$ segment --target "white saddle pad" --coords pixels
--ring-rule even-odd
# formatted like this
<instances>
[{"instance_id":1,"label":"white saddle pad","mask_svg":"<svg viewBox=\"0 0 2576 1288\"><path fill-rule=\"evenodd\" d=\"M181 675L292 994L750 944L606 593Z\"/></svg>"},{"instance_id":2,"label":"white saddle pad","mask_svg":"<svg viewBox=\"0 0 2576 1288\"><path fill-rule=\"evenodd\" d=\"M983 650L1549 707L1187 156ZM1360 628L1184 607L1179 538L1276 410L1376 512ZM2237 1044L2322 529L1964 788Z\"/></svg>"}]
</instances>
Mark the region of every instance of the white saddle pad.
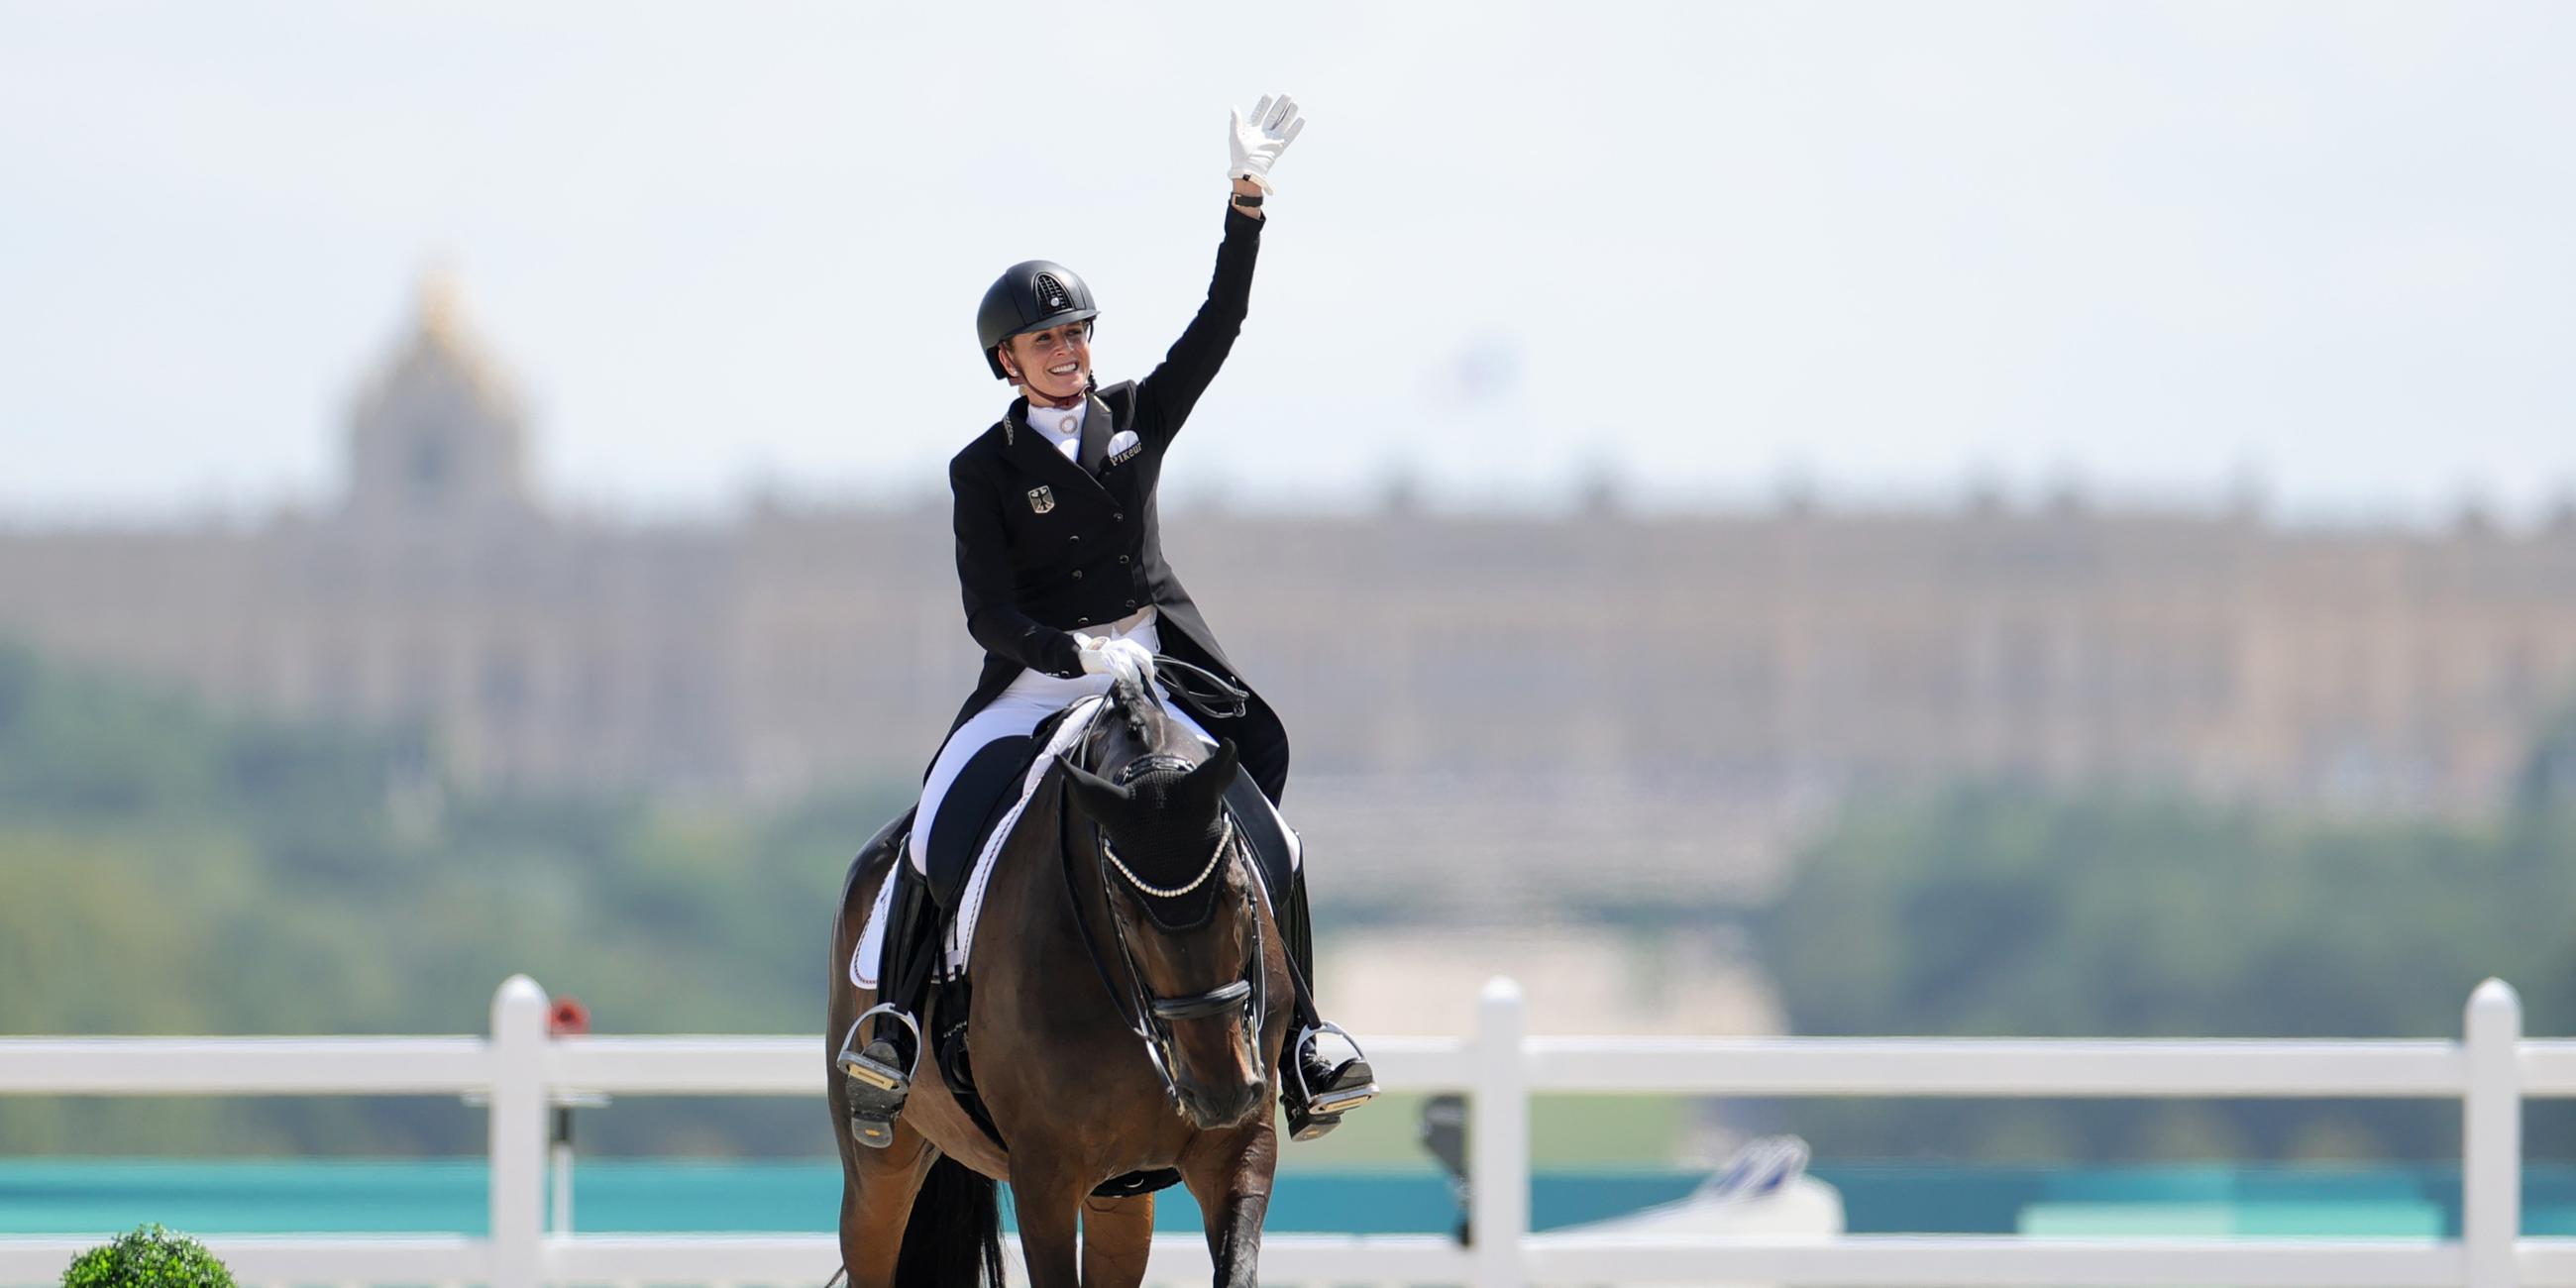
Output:
<instances>
[{"instance_id":1,"label":"white saddle pad","mask_svg":"<svg viewBox=\"0 0 2576 1288\"><path fill-rule=\"evenodd\" d=\"M963 972L970 955L981 904L999 853L1045 773L1057 757L1072 750L1080 740L1104 699L1092 696L1070 706L1046 748L1032 760L1016 799L985 839L961 897L961 907L951 924L945 947L946 970L951 974ZM859 987L873 989L895 882L882 881L862 937L849 964L850 979Z\"/></svg>"}]
</instances>

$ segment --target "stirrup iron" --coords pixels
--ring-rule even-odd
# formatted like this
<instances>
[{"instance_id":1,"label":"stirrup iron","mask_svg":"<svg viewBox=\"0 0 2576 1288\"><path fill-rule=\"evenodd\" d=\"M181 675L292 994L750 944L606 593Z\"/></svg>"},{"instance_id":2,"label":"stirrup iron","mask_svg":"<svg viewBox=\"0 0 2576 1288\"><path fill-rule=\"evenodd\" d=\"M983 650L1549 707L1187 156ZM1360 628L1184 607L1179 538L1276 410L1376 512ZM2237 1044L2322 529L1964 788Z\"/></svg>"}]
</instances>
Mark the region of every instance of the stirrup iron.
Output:
<instances>
[{"instance_id":1,"label":"stirrup iron","mask_svg":"<svg viewBox=\"0 0 2576 1288\"><path fill-rule=\"evenodd\" d=\"M839 1061L845 1074L867 1085L883 1090L898 1091L907 1089L918 1069L923 1049L922 1032L913 1017L892 1003L880 1003L862 1014L854 1024L840 1054ZM899 1070L884 1062L868 1056L864 1048L853 1049L868 1021L882 1014L897 1020L912 1037L914 1049L909 1066Z\"/></svg>"},{"instance_id":2,"label":"stirrup iron","mask_svg":"<svg viewBox=\"0 0 2576 1288\"><path fill-rule=\"evenodd\" d=\"M1295 1079L1297 1094L1290 1113L1292 1139L1302 1141L1317 1139L1339 1125L1342 1115L1375 1099L1381 1092L1364 1052L1345 1030L1333 1022L1324 1021L1300 1033L1291 1048L1288 1074ZM1358 1086L1318 1089L1307 1084L1304 1054L1316 1038L1328 1032L1340 1037L1354 1053L1353 1058L1336 1067L1336 1074L1355 1065L1369 1074Z\"/></svg>"},{"instance_id":3,"label":"stirrup iron","mask_svg":"<svg viewBox=\"0 0 2576 1288\"><path fill-rule=\"evenodd\" d=\"M861 1145L881 1149L892 1145L894 1124L905 1103L926 1046L919 1025L910 1014L890 1003L881 1003L859 1016L848 1033L836 1062L847 1077L846 1099L853 1135ZM899 1022L912 1036L913 1050L908 1067L899 1069L869 1052L881 1044L892 1045L883 1033L862 1047L857 1044L870 1019L883 1013Z\"/></svg>"}]
</instances>

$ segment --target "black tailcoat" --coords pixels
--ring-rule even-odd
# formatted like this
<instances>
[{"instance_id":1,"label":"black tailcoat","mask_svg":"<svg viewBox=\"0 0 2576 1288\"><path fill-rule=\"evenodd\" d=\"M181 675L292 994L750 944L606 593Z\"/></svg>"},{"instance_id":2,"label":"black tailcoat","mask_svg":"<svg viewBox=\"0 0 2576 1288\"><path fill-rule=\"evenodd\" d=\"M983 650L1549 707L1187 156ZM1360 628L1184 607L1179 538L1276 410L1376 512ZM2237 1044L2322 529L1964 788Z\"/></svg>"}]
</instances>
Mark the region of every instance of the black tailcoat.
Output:
<instances>
[{"instance_id":1,"label":"black tailcoat","mask_svg":"<svg viewBox=\"0 0 2576 1288\"><path fill-rule=\"evenodd\" d=\"M1158 610L1162 651L1244 684L1161 550L1156 492L1165 453L1231 348L1246 312L1261 223L1229 207L1208 299L1158 367L1144 379L1096 389L1085 412L1078 464L1025 422L1026 399L1015 400L1004 418L968 444L950 463L957 565L969 631L987 652L978 684L952 724L950 734L1004 690L1024 668L1053 672L1069 658L1067 633L1119 620L1150 604ZM1284 727L1256 693L1242 719L1202 723L1239 744L1243 766L1275 802L1283 790L1289 756ZM1106 447L1123 430L1137 437L1112 457Z\"/></svg>"}]
</instances>

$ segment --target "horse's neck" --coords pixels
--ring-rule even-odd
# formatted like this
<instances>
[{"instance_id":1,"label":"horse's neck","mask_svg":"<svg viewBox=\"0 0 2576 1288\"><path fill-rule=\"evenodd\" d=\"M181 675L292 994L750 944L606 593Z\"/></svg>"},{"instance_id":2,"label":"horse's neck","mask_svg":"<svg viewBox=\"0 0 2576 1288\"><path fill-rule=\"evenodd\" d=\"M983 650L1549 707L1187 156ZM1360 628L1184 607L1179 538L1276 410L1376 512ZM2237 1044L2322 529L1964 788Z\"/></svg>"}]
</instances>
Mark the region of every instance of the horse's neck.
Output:
<instances>
[{"instance_id":1,"label":"horse's neck","mask_svg":"<svg viewBox=\"0 0 2576 1288\"><path fill-rule=\"evenodd\" d=\"M1059 783L1040 790L1055 799L1034 801L1018 824L1024 835L1012 837L1009 850L993 875L978 946L992 932L1013 945L1007 954L1033 985L1047 986L1059 976L1079 990L1100 991L1091 968L1078 960L1062 960L1062 952L1084 953L1085 932L1103 957L1114 957L1117 948L1105 936L1111 931L1090 820L1075 809ZM1125 979L1114 962L1109 967L1113 981ZM993 914L1005 909L1012 924L1005 925ZM1034 828L1047 829L1044 837L1031 833Z\"/></svg>"},{"instance_id":2,"label":"horse's neck","mask_svg":"<svg viewBox=\"0 0 2576 1288\"><path fill-rule=\"evenodd\" d=\"M1072 897L1065 905L1082 923L1071 928L1078 942L1086 930L1092 943L1103 955L1104 963L1115 948L1109 937L1115 933L1114 915L1109 907L1104 868L1100 852L1098 824L1067 803L1061 812L1060 878Z\"/></svg>"}]
</instances>

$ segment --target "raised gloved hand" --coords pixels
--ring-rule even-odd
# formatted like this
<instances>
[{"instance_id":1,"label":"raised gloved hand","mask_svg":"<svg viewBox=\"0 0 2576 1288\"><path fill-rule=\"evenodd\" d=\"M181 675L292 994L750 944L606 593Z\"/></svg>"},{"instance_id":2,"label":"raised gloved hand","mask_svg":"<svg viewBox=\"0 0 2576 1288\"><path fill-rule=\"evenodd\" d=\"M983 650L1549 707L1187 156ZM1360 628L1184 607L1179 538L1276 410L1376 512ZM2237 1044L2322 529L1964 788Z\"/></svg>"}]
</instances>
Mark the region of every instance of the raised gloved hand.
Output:
<instances>
[{"instance_id":1,"label":"raised gloved hand","mask_svg":"<svg viewBox=\"0 0 2576 1288\"><path fill-rule=\"evenodd\" d=\"M1275 190L1268 174L1277 157L1302 129L1305 123L1293 100L1284 95L1264 95L1249 118L1230 108L1231 126L1229 138L1232 160L1228 178L1249 178L1266 192Z\"/></svg>"}]
</instances>

